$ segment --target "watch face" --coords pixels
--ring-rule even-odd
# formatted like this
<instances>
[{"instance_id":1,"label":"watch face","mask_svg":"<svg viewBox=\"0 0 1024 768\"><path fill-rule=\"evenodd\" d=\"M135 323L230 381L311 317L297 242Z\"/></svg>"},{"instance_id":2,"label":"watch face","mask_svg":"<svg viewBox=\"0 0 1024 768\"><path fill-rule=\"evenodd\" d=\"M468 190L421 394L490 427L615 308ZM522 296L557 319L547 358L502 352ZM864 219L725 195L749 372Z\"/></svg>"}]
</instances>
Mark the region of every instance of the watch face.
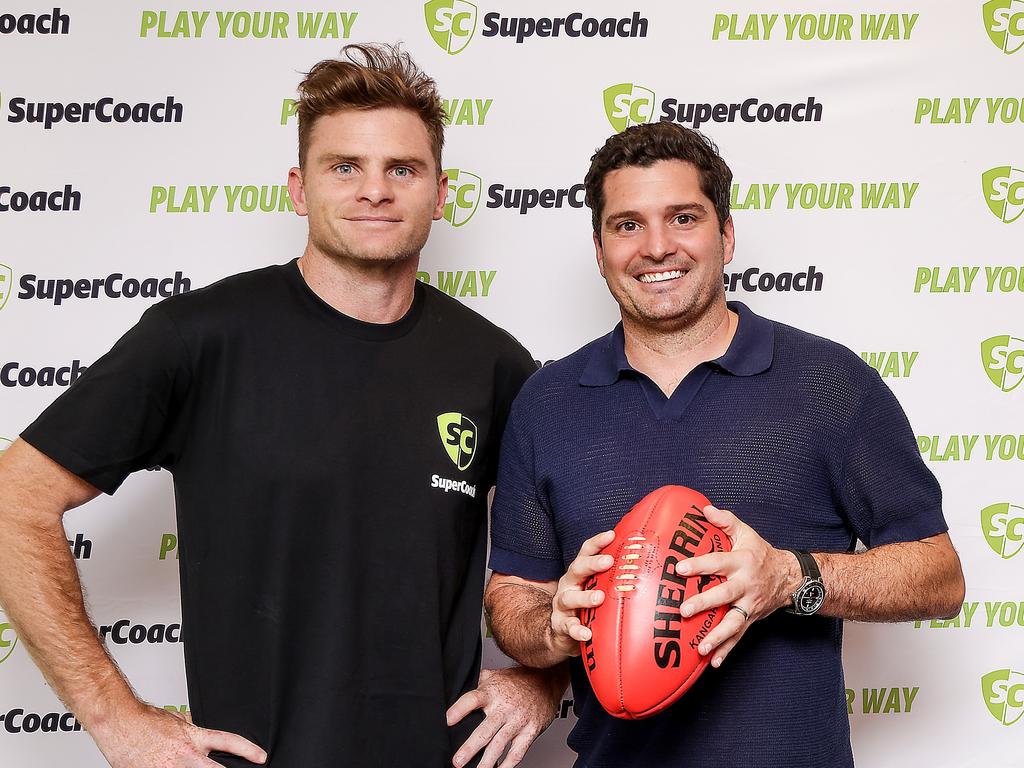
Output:
<instances>
[{"instance_id":1,"label":"watch face","mask_svg":"<svg viewBox=\"0 0 1024 768\"><path fill-rule=\"evenodd\" d=\"M795 597L797 612L801 614L812 614L816 612L824 602L825 596L824 588L821 582L809 581L800 589Z\"/></svg>"}]
</instances>

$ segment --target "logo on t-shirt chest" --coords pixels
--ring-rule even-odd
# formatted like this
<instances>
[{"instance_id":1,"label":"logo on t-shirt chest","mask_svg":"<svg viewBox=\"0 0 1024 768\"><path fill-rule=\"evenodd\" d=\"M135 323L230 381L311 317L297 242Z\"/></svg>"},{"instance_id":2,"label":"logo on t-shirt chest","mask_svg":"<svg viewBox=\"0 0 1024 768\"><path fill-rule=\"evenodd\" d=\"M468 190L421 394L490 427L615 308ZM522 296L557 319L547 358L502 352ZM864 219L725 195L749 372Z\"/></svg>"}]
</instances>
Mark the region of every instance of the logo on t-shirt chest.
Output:
<instances>
[{"instance_id":1,"label":"logo on t-shirt chest","mask_svg":"<svg viewBox=\"0 0 1024 768\"><path fill-rule=\"evenodd\" d=\"M440 414L436 417L437 428L441 444L447 456L460 472L466 471L470 466L476 454L479 435L479 431L475 423L467 416L460 412L453 411ZM453 491L465 494L472 498L476 497L476 486L465 481L442 477L434 473L431 477L431 487L440 489L446 493Z\"/></svg>"}]
</instances>

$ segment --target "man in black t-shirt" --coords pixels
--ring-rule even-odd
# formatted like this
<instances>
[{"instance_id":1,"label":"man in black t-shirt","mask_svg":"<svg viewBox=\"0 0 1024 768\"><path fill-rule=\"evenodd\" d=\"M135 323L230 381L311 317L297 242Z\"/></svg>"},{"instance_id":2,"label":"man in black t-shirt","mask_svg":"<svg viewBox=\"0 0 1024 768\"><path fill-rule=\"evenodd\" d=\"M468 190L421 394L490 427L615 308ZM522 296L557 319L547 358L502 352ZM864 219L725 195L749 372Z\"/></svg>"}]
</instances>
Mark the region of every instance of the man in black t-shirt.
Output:
<instances>
[{"instance_id":1,"label":"man in black t-shirt","mask_svg":"<svg viewBox=\"0 0 1024 768\"><path fill-rule=\"evenodd\" d=\"M521 669L480 674L479 622L486 543L486 497L496 475L497 449L512 399L535 365L516 340L454 300L415 281L420 251L446 200L447 178L439 169L444 115L434 85L403 53L387 48L348 46L346 60L320 62L300 85L299 164L288 176L295 211L309 219L309 241L300 259L232 277L157 305L33 424L0 460L0 599L39 667L115 768L264 764L286 768L336 765L435 768L465 764L483 748L481 766L492 767L509 744L511 766L552 718L565 678ZM180 544L183 633L192 725L137 699L90 627L61 524L61 514L102 492L113 493L131 472L158 465L174 476Z\"/></svg>"}]
</instances>

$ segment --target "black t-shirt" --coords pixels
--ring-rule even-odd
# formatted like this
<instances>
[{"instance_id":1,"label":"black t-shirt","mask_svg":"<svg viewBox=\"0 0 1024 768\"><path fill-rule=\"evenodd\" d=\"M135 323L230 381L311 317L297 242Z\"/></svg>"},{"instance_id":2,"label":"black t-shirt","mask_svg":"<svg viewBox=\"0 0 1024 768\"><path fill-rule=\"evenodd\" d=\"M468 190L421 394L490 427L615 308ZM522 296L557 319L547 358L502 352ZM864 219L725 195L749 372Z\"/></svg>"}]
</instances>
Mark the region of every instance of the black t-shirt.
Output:
<instances>
[{"instance_id":1,"label":"black t-shirt","mask_svg":"<svg viewBox=\"0 0 1024 768\"><path fill-rule=\"evenodd\" d=\"M476 682L480 658L479 625L486 540L486 496L495 479L498 444L512 400L535 364L515 339L446 295L417 283L411 310L394 324L368 324L340 314L309 290L294 262L239 275L158 304L21 435L27 442L106 493L113 493L130 472L159 465L173 473L178 523L185 658L191 711L198 725L240 733L268 751L270 767L299 768L326 766L446 766L475 723L448 730L444 710ZM238 758L218 757L223 766L250 765Z\"/></svg>"}]
</instances>

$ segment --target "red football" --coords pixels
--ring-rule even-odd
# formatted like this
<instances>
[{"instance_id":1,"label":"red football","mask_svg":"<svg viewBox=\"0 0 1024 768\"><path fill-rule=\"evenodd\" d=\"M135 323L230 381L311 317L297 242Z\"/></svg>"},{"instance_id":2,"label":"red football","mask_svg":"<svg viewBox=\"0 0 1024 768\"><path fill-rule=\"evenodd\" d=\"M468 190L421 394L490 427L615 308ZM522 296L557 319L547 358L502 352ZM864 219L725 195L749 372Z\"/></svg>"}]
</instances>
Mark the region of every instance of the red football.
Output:
<instances>
[{"instance_id":1,"label":"red football","mask_svg":"<svg viewBox=\"0 0 1024 768\"><path fill-rule=\"evenodd\" d=\"M710 503L702 494L681 486L662 486L638 502L615 527L615 540L601 553L615 556L612 568L587 580L584 589L601 589L606 597L600 606L580 611L581 622L592 630L592 639L582 643L582 659L597 699L610 714L625 719L639 719L656 714L680 698L706 668L712 656L701 657L696 648L729 609L725 605L683 618L680 612L682 602L724 581L720 576L677 576L675 564L687 558L732 549L729 537L705 518L702 509Z\"/></svg>"}]
</instances>

